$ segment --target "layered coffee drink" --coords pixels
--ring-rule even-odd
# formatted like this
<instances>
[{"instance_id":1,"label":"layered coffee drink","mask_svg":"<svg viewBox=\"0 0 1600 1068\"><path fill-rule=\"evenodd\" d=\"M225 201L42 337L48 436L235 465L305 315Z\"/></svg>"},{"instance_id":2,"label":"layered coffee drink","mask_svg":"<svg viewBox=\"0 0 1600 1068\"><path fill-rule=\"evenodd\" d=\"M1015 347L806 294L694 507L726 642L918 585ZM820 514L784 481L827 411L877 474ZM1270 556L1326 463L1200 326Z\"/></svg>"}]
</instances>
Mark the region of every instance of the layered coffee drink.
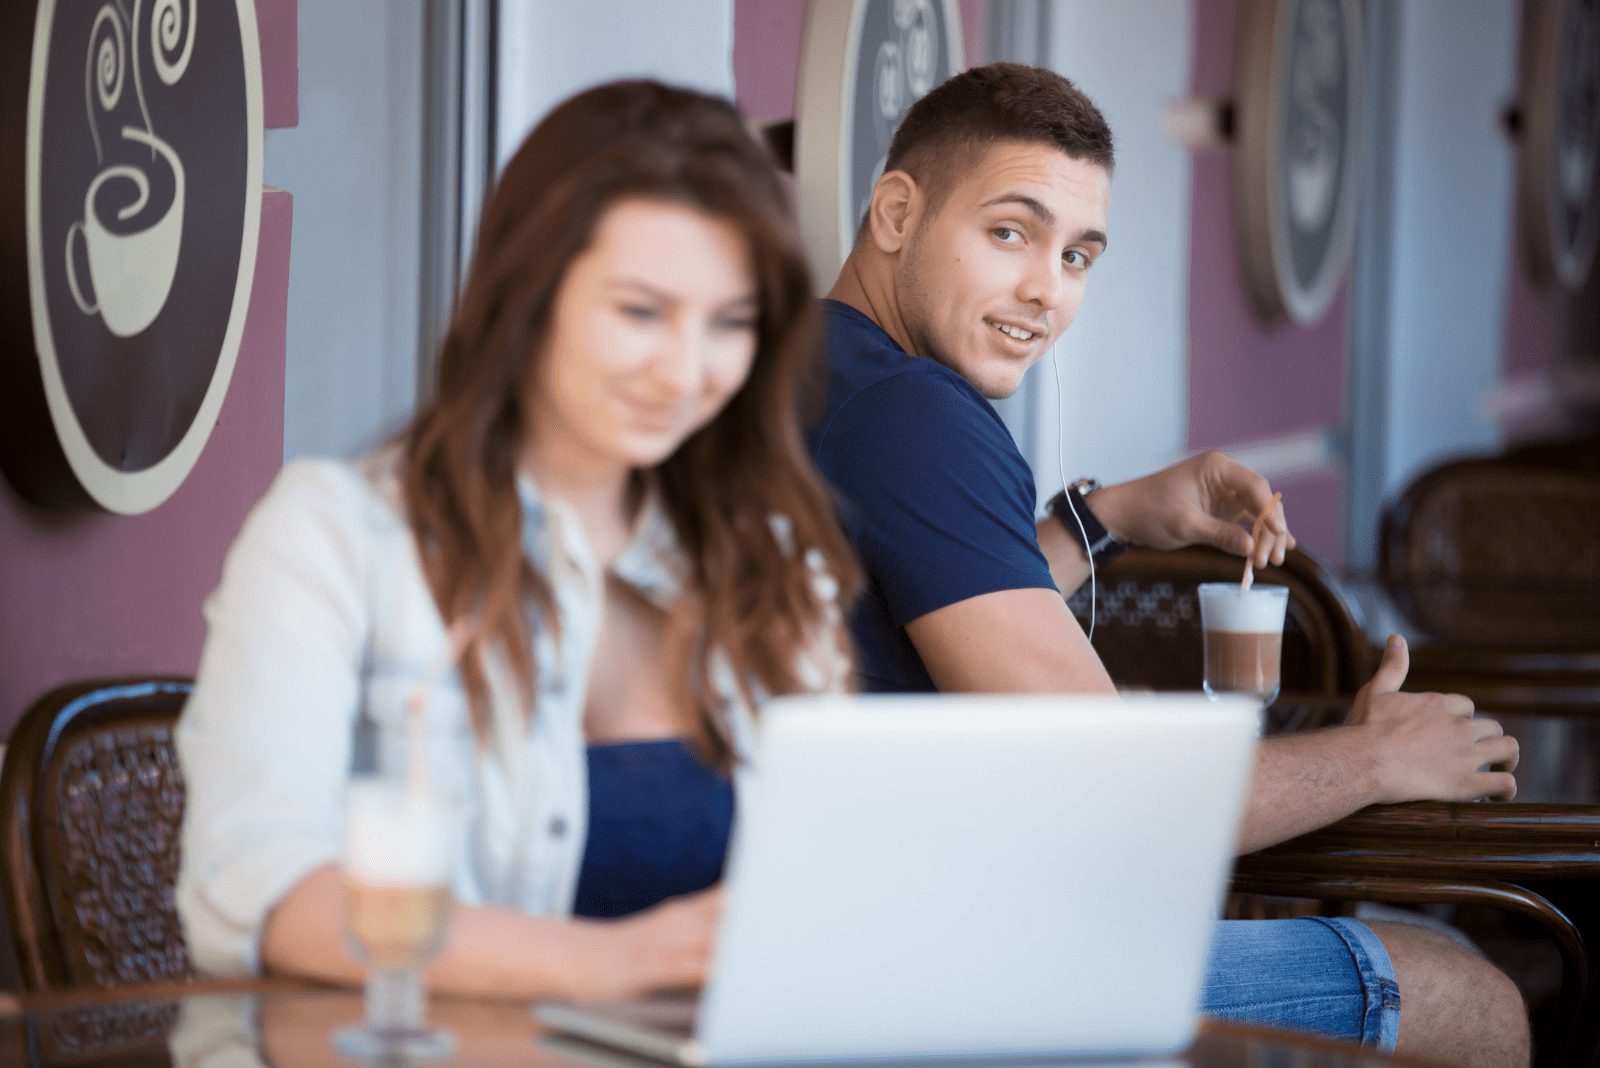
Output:
<instances>
[{"instance_id":1,"label":"layered coffee drink","mask_svg":"<svg viewBox=\"0 0 1600 1068\"><path fill-rule=\"evenodd\" d=\"M1288 598L1287 586L1257 585L1244 592L1237 583L1210 583L1199 586L1204 642L1204 688L1208 694L1229 693L1247 694L1266 706L1276 698L1280 685L1282 633Z\"/></svg>"},{"instance_id":2,"label":"layered coffee drink","mask_svg":"<svg viewBox=\"0 0 1600 1068\"><path fill-rule=\"evenodd\" d=\"M447 807L432 794L408 791L402 784L376 782L351 785L347 794L345 883L344 894L346 932L357 957L375 969L406 968L430 957L442 943L449 911L453 853Z\"/></svg>"}]
</instances>

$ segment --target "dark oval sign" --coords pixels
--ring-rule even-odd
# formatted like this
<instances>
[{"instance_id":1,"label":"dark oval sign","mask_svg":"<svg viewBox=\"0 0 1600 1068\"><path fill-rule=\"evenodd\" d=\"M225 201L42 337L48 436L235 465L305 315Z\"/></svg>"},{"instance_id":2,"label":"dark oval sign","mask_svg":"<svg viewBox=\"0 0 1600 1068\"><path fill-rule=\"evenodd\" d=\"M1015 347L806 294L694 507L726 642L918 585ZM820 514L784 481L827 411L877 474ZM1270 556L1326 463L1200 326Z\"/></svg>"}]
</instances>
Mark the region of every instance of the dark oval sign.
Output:
<instances>
[{"instance_id":1,"label":"dark oval sign","mask_svg":"<svg viewBox=\"0 0 1600 1068\"><path fill-rule=\"evenodd\" d=\"M1524 262L1535 284L1545 287L1558 286L1574 292L1582 289L1591 271L1600 237L1600 26L1600 0L1529 0L1524 14L1519 95L1522 126L1518 158L1518 227Z\"/></svg>"},{"instance_id":2,"label":"dark oval sign","mask_svg":"<svg viewBox=\"0 0 1600 1068\"><path fill-rule=\"evenodd\" d=\"M809 4L797 99L795 161L800 223L820 283L831 283L850 248L877 179L882 175L893 135L908 108L933 87L965 67L959 11L955 0L854 0L850 3Z\"/></svg>"},{"instance_id":3,"label":"dark oval sign","mask_svg":"<svg viewBox=\"0 0 1600 1068\"><path fill-rule=\"evenodd\" d=\"M1353 237L1359 180L1361 29L1355 0L1252 0L1240 8L1234 91L1237 124L1234 166L1235 219L1240 263L1247 294L1257 318L1268 324L1286 316L1302 326L1318 322L1331 303L1348 262Z\"/></svg>"},{"instance_id":4,"label":"dark oval sign","mask_svg":"<svg viewBox=\"0 0 1600 1068\"><path fill-rule=\"evenodd\" d=\"M38 383L27 402L46 404L65 467L92 504L122 514L147 511L169 497L193 467L214 425L236 361L253 280L261 203L262 111L259 51L252 0L104 0L97 2L39 0L34 19L26 120L24 173L27 277L33 352L38 360ZM13 484L44 504L63 503L75 496L36 448L21 458L8 446L5 466Z\"/></svg>"}]
</instances>

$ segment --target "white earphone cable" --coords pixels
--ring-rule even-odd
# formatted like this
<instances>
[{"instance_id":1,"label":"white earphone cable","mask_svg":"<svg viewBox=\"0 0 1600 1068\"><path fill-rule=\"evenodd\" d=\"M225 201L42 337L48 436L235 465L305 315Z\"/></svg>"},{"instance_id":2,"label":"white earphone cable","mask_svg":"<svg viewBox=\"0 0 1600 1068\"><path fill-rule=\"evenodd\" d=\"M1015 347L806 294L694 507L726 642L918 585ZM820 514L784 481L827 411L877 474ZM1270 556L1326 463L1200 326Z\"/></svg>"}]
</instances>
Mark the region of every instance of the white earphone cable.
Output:
<instances>
[{"instance_id":1,"label":"white earphone cable","mask_svg":"<svg viewBox=\"0 0 1600 1068\"><path fill-rule=\"evenodd\" d=\"M1063 485L1063 492L1070 493L1065 475L1064 456L1064 394L1059 366L1059 356L1053 347L1051 356L1058 397L1058 468ZM1068 503L1078 527L1089 562L1090 573L1089 578L1091 597L1091 620L1087 638L1092 642L1095 627L1096 607L1095 570L1092 547L1082 520L1070 499ZM1080 496L1079 501L1086 504Z\"/></svg>"}]
</instances>

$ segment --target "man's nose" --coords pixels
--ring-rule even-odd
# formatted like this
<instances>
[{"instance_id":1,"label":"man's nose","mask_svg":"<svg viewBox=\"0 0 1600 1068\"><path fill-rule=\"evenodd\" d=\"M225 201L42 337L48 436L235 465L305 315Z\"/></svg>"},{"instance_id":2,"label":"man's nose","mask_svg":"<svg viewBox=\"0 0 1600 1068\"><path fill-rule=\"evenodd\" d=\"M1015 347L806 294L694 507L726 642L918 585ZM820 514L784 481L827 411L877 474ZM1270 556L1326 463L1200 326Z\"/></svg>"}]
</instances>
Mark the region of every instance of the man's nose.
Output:
<instances>
[{"instance_id":1,"label":"man's nose","mask_svg":"<svg viewBox=\"0 0 1600 1068\"><path fill-rule=\"evenodd\" d=\"M1061 303L1065 292L1065 271L1056 255L1046 253L1031 257L1018 290L1018 297L1024 302L1036 306L1045 311L1053 310Z\"/></svg>"}]
</instances>

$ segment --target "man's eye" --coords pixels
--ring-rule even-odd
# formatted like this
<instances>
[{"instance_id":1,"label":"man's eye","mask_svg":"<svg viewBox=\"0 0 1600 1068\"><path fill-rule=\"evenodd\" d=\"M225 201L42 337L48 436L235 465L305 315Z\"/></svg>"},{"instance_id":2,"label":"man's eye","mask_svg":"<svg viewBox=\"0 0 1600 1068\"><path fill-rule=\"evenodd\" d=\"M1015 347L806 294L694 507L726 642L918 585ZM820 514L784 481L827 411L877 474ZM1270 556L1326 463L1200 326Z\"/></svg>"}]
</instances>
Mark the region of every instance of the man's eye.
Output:
<instances>
[{"instance_id":1,"label":"man's eye","mask_svg":"<svg viewBox=\"0 0 1600 1068\"><path fill-rule=\"evenodd\" d=\"M1013 228L1001 227L991 231L1000 241L1007 243L1012 243L1014 239L1021 237Z\"/></svg>"},{"instance_id":2,"label":"man's eye","mask_svg":"<svg viewBox=\"0 0 1600 1068\"><path fill-rule=\"evenodd\" d=\"M650 321L659 317L659 313L653 308L641 305L623 305L621 309L624 315L637 321Z\"/></svg>"},{"instance_id":3,"label":"man's eye","mask_svg":"<svg viewBox=\"0 0 1600 1068\"><path fill-rule=\"evenodd\" d=\"M724 330L740 332L756 330L757 324L757 318L747 316L739 316L722 319L718 321L717 325Z\"/></svg>"},{"instance_id":4,"label":"man's eye","mask_svg":"<svg viewBox=\"0 0 1600 1068\"><path fill-rule=\"evenodd\" d=\"M1087 256L1079 250L1069 250L1063 254L1063 258L1067 265L1073 267L1086 267L1089 263Z\"/></svg>"}]
</instances>

